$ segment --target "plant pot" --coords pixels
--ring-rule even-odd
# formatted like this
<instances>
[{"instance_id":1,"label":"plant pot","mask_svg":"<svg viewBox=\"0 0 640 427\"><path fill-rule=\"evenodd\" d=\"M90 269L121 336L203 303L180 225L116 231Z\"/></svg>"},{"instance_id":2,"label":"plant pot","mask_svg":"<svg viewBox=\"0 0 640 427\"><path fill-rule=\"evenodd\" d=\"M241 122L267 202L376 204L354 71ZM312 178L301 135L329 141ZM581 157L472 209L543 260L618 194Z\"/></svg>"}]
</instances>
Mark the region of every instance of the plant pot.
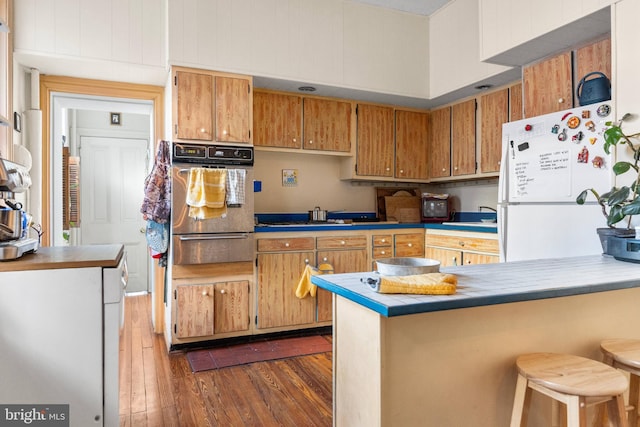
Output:
<instances>
[{"instance_id":1,"label":"plant pot","mask_svg":"<svg viewBox=\"0 0 640 427\"><path fill-rule=\"evenodd\" d=\"M614 257L616 260L628 262L640 263L640 239L625 237L608 236L607 254Z\"/></svg>"},{"instance_id":2,"label":"plant pot","mask_svg":"<svg viewBox=\"0 0 640 427\"><path fill-rule=\"evenodd\" d=\"M597 228L597 232L600 239L601 244L604 254L609 254L608 249L608 237L615 237L626 238L635 237L635 230L624 228L618 228L604 227L602 228Z\"/></svg>"}]
</instances>

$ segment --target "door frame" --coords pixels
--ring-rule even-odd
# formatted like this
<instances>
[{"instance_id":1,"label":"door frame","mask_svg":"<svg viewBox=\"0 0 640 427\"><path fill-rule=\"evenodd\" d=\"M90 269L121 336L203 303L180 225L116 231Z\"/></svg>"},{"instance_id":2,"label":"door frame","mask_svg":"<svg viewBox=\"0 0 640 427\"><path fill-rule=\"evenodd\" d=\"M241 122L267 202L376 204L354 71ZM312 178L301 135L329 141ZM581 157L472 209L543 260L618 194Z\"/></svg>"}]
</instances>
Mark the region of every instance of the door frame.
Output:
<instances>
[{"instance_id":1,"label":"door frame","mask_svg":"<svg viewBox=\"0 0 640 427\"><path fill-rule=\"evenodd\" d=\"M51 212L51 135L52 131L51 114L51 101L53 93L64 93L151 101L153 105L154 133L154 154L157 148L157 142L164 134L164 87L158 86L58 76L40 75L40 103L42 111L42 184L42 224L49 224ZM164 286L162 282L164 275L163 269L154 262L154 282L152 296L153 311L155 315L153 325L155 333L162 333L164 329ZM42 237L41 246L47 246L51 244L49 235L45 233Z\"/></svg>"}]
</instances>

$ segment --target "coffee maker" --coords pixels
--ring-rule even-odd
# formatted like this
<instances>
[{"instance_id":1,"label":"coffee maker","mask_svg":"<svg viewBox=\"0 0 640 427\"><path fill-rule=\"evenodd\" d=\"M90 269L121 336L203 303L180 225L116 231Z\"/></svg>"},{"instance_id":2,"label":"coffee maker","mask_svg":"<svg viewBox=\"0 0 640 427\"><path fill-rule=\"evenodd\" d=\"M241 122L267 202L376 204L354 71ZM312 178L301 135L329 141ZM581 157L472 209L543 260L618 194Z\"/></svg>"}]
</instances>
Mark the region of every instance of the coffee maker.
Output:
<instances>
[{"instance_id":1,"label":"coffee maker","mask_svg":"<svg viewBox=\"0 0 640 427\"><path fill-rule=\"evenodd\" d=\"M31 181L28 169L16 163L0 158L0 261L16 259L27 253L36 252L39 246L41 233L38 226L32 224L31 216L22 209L22 204L14 199L16 193L24 192L30 187ZM37 238L30 236L29 229L34 229L37 234Z\"/></svg>"}]
</instances>

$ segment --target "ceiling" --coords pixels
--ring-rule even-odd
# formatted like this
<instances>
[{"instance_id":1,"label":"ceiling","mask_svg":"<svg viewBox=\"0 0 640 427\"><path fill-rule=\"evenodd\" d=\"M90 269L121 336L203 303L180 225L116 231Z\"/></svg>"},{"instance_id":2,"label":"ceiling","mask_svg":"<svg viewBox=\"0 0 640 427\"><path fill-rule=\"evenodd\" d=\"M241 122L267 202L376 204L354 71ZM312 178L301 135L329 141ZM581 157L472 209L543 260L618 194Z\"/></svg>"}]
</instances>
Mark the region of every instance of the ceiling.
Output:
<instances>
[{"instance_id":1,"label":"ceiling","mask_svg":"<svg viewBox=\"0 0 640 427\"><path fill-rule=\"evenodd\" d=\"M452 0L352 0L360 3L364 3L377 6L384 8L392 9L420 15L430 15Z\"/></svg>"}]
</instances>

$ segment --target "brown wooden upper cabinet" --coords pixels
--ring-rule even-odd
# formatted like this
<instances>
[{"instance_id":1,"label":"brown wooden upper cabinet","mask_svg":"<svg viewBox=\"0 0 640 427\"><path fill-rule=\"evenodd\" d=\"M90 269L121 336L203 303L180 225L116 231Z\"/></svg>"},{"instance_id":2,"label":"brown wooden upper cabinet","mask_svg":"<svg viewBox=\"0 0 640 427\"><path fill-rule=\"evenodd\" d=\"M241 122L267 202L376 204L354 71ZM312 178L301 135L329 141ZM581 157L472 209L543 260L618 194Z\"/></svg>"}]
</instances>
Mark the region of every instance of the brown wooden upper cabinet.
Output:
<instances>
[{"instance_id":1,"label":"brown wooden upper cabinet","mask_svg":"<svg viewBox=\"0 0 640 427\"><path fill-rule=\"evenodd\" d=\"M607 38L576 49L575 54L575 65L576 69L575 78L575 90L577 90L580 80L588 74L592 72L600 72L604 74L610 79L612 78L611 69L611 39ZM579 102L576 94L575 106L579 106ZM589 77L590 79L597 76Z\"/></svg>"},{"instance_id":2,"label":"brown wooden upper cabinet","mask_svg":"<svg viewBox=\"0 0 640 427\"><path fill-rule=\"evenodd\" d=\"M392 107L364 104L357 104L357 147L356 151L357 163L357 176L371 176L392 178L394 174L394 111Z\"/></svg>"},{"instance_id":3,"label":"brown wooden upper cabinet","mask_svg":"<svg viewBox=\"0 0 640 427\"><path fill-rule=\"evenodd\" d=\"M219 75L212 71L176 68L174 72L174 99L173 103L174 137L178 139L243 143L251 143L252 108L251 77Z\"/></svg>"},{"instance_id":4,"label":"brown wooden upper cabinet","mask_svg":"<svg viewBox=\"0 0 640 427\"><path fill-rule=\"evenodd\" d=\"M412 111L396 110L395 125L396 137L395 148L396 152L395 177L399 179L419 179L424 180L428 179L428 151L429 129L429 117L428 113Z\"/></svg>"},{"instance_id":5,"label":"brown wooden upper cabinet","mask_svg":"<svg viewBox=\"0 0 640 427\"><path fill-rule=\"evenodd\" d=\"M573 104L572 70L571 57L571 52L569 51L541 61L523 68L524 100L524 107L525 117L532 117L572 108Z\"/></svg>"},{"instance_id":6,"label":"brown wooden upper cabinet","mask_svg":"<svg viewBox=\"0 0 640 427\"><path fill-rule=\"evenodd\" d=\"M523 83L519 82L514 84L509 87L509 121L515 121L519 120L523 118L523 105L522 84Z\"/></svg>"},{"instance_id":7,"label":"brown wooden upper cabinet","mask_svg":"<svg viewBox=\"0 0 640 427\"><path fill-rule=\"evenodd\" d=\"M452 163L452 176L470 175L476 173L476 99L470 99L470 100L452 105L451 116L451 141Z\"/></svg>"},{"instance_id":8,"label":"brown wooden upper cabinet","mask_svg":"<svg viewBox=\"0 0 640 427\"><path fill-rule=\"evenodd\" d=\"M300 149L302 145L302 97L288 94L264 92L256 90L253 97L254 107L253 112L254 122L253 126L254 134L254 146L261 146Z\"/></svg>"},{"instance_id":9,"label":"brown wooden upper cabinet","mask_svg":"<svg viewBox=\"0 0 640 427\"><path fill-rule=\"evenodd\" d=\"M304 98L303 103L303 130L304 134L303 149L316 150L349 152L351 149L351 125L352 105L350 102L326 99L310 98Z\"/></svg>"},{"instance_id":10,"label":"brown wooden upper cabinet","mask_svg":"<svg viewBox=\"0 0 640 427\"><path fill-rule=\"evenodd\" d=\"M482 96L480 97L481 135L481 146L480 173L499 172L500 168L502 140L502 124L508 121L509 103L509 89L505 88Z\"/></svg>"},{"instance_id":11,"label":"brown wooden upper cabinet","mask_svg":"<svg viewBox=\"0 0 640 427\"><path fill-rule=\"evenodd\" d=\"M451 174L451 168L450 164L451 158L451 107L447 106L442 108L436 109L430 112L429 139L429 172L430 178L436 178L449 177Z\"/></svg>"}]
</instances>

